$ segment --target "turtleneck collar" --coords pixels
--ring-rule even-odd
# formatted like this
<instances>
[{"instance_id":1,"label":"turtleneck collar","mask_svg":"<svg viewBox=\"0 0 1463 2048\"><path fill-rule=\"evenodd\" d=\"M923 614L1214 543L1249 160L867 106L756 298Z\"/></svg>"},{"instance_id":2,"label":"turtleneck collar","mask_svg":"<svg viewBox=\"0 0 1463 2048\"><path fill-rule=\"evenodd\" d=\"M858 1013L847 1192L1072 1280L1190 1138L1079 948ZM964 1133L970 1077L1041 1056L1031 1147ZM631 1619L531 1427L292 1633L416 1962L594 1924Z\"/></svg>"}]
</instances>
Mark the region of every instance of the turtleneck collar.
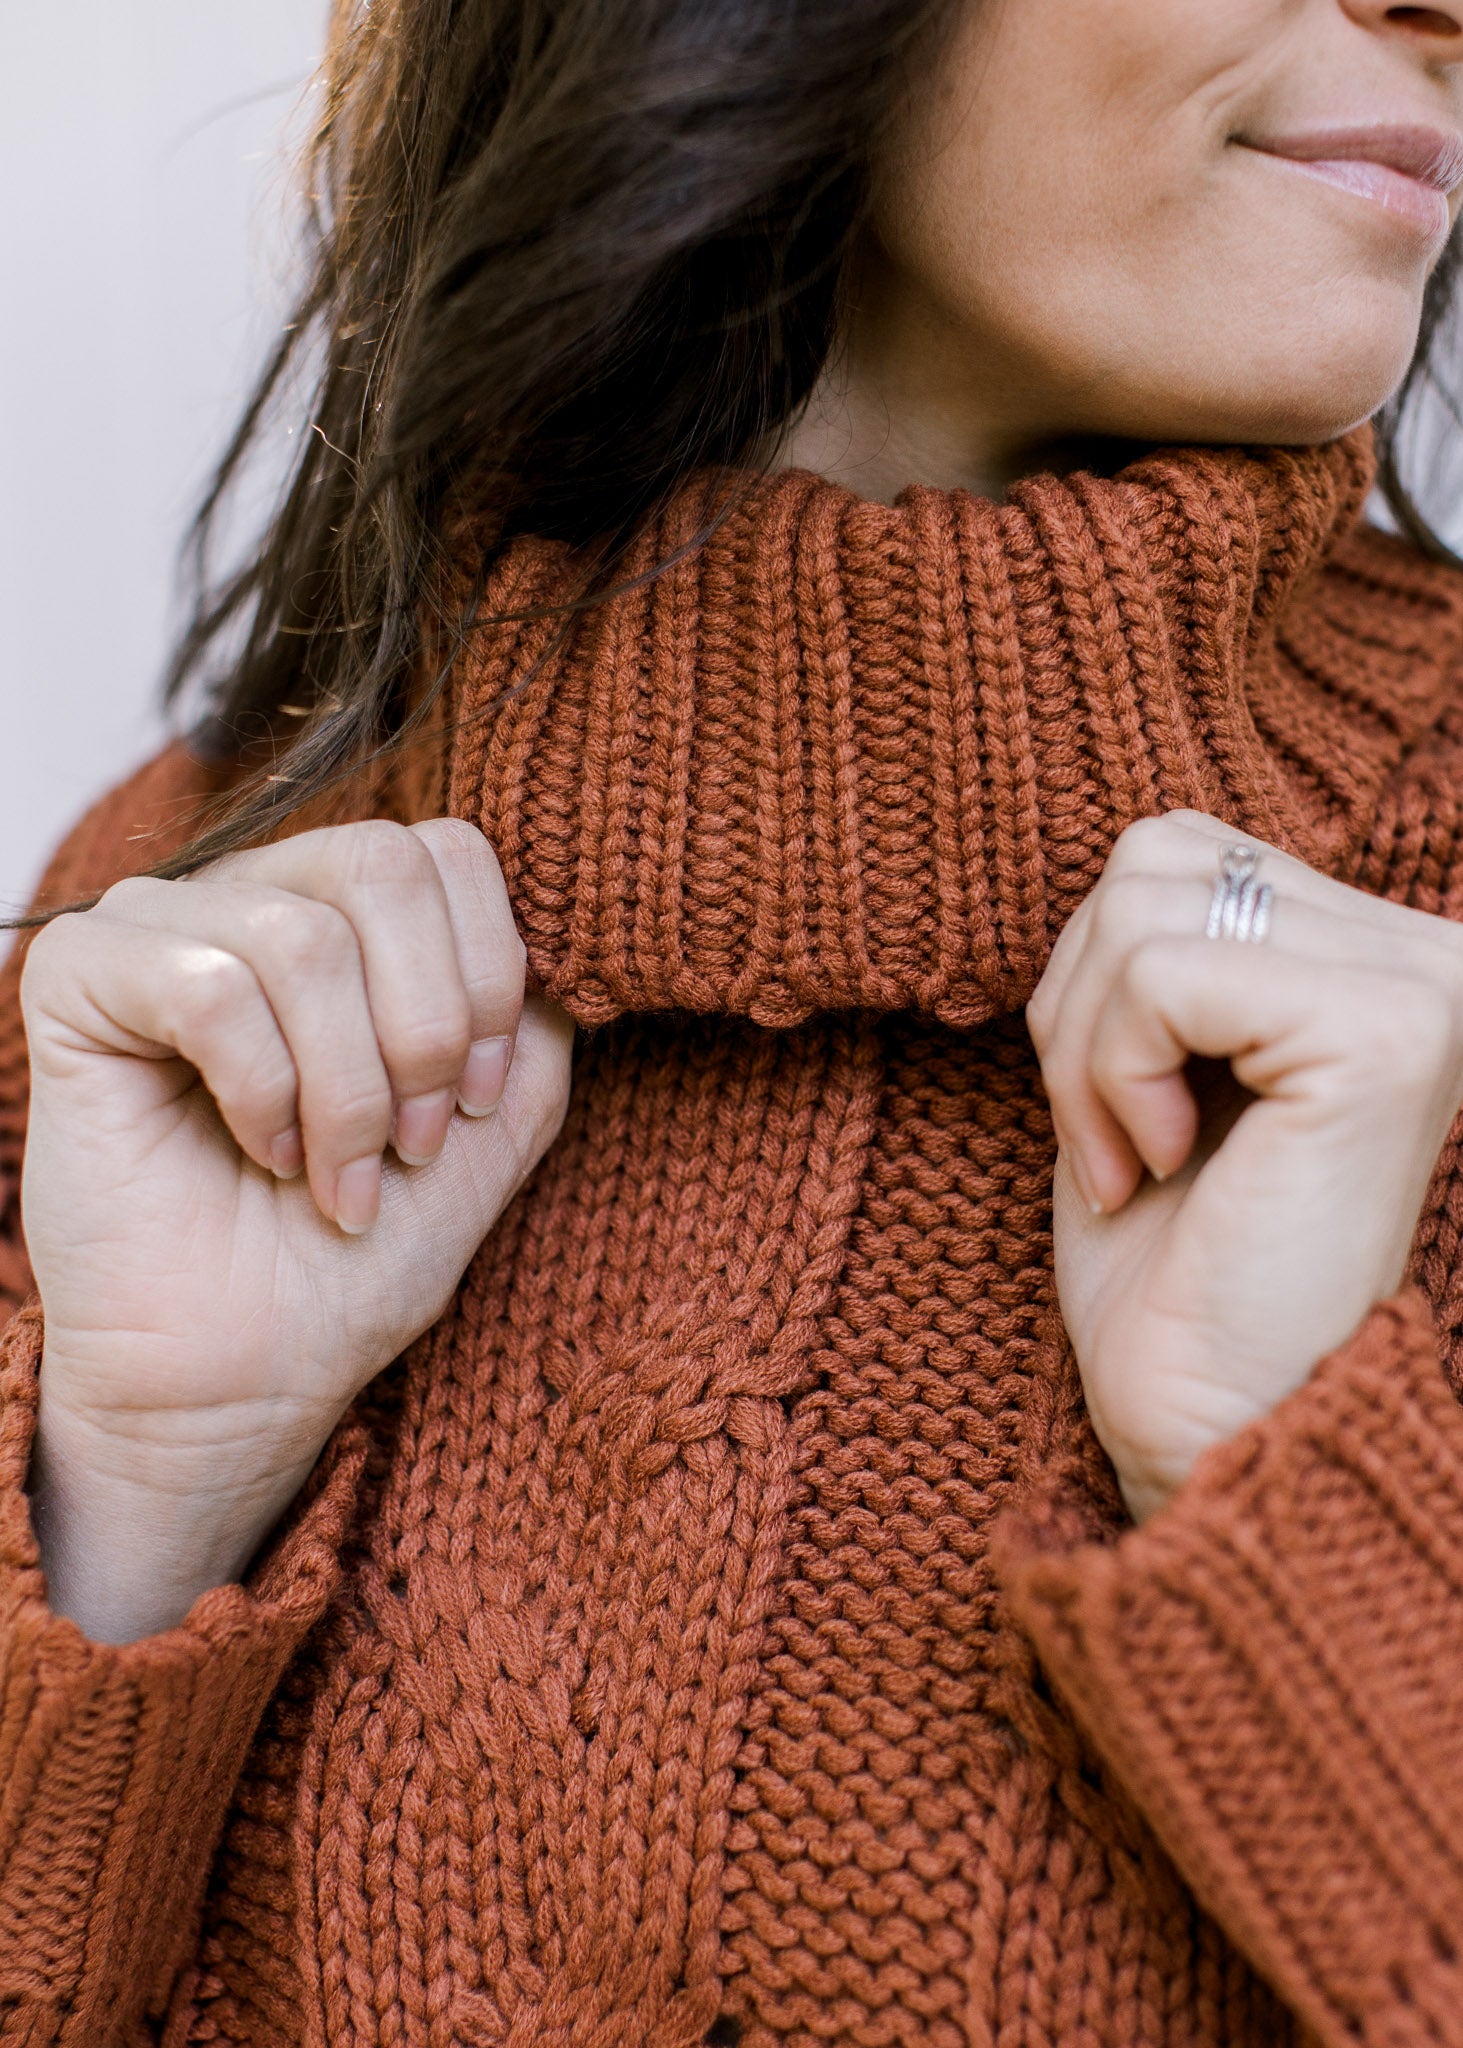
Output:
<instances>
[{"instance_id":1,"label":"turtleneck collar","mask_svg":"<svg viewBox=\"0 0 1463 2048\"><path fill-rule=\"evenodd\" d=\"M830 1008L916 1009L968 1026L1026 1002L1060 929L1099 876L1116 837L1136 816L1186 806L1207 810L1344 878L1352 869L1388 778L1446 708L1463 644L1463 578L1358 521L1374 469L1369 431L1303 451L1160 450L1113 477L1034 477L1000 503L914 486L889 507L798 470L753 481L710 537L693 546L725 479L698 476L639 540L621 593L579 617L524 687L510 694L560 631L557 619L480 629L450 694L449 809L480 824L501 857L537 982L589 1024L628 1010L732 1011L778 1025ZM561 545L524 540L499 565L483 614L529 612L571 593L573 562Z\"/></svg>"}]
</instances>

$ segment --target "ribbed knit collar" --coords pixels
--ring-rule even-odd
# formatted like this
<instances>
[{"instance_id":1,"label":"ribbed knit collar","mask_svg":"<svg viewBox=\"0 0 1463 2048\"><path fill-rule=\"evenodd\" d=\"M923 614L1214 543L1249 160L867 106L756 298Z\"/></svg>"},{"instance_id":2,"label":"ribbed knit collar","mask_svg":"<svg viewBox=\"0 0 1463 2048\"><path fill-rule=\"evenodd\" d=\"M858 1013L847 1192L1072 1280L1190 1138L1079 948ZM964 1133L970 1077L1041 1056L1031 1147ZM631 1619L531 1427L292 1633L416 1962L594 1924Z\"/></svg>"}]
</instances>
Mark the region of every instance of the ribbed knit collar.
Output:
<instances>
[{"instance_id":1,"label":"ribbed knit collar","mask_svg":"<svg viewBox=\"0 0 1463 2048\"><path fill-rule=\"evenodd\" d=\"M1358 521L1374 469L1368 430L1316 450L1161 450L1115 476L1026 480L1002 503L916 486L887 507L800 470L760 479L708 540L688 549L715 498L715 479L697 478L639 543L628 578L673 565L584 615L524 689L505 697L552 640L557 621L482 631L455 684L448 804L481 824L502 858L537 981L590 1023L633 1009L725 1010L780 1024L826 1008L919 1009L965 1025L1017 1008L1029 997L1059 930L1098 877L1118 834L1137 816L1188 805L1217 814L1333 873L1349 876L1384 791L1411 747L1450 709L1463 645L1463 578ZM572 590L572 564L560 545L525 540L500 565L487 609L522 613Z\"/></svg>"}]
</instances>

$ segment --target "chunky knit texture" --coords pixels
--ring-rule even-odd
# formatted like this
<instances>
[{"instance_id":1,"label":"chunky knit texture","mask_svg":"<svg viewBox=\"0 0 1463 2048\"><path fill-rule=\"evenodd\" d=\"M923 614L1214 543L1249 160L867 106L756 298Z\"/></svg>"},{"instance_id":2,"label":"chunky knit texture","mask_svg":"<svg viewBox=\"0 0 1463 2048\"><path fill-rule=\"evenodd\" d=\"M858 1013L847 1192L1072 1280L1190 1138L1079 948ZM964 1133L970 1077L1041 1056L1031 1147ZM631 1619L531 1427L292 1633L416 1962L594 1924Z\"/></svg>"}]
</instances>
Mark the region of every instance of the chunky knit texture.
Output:
<instances>
[{"instance_id":1,"label":"chunky knit texture","mask_svg":"<svg viewBox=\"0 0 1463 2048\"><path fill-rule=\"evenodd\" d=\"M24 1497L41 1338L15 1203L27 1095L14 959L0 984L0 1160L8 1218L0 1279L16 1306L0 1351L0 2044L369 2048L815 2048L1256 2048L1463 2043L1463 1192L1457 1132L1439 1163L1405 1287L1264 1421L1210 1454L1167 1508L1134 1530L1086 1418L1050 1275L1051 1124L1020 1015L1057 935L1133 817L1186 804L1212 811L1365 888L1463 917L1463 580L1357 524L1371 463L1366 435L1307 454L1162 453L1112 479L1034 480L1000 506L922 488L883 508L801 472L761 481L699 546L714 480L686 489L631 566L678 561L574 624L503 623L481 634L430 737L352 805L409 820L449 810L479 822L500 850L537 979L585 1024L568 1127L531 1186L477 1253L449 1313L366 1393L245 1585L215 1590L167 1637L103 1649L48 1611ZM48 899L103 885L172 843L208 776L179 741L93 810L51 864ZM518 544L491 599L521 615L573 581L561 548Z\"/></svg>"}]
</instances>

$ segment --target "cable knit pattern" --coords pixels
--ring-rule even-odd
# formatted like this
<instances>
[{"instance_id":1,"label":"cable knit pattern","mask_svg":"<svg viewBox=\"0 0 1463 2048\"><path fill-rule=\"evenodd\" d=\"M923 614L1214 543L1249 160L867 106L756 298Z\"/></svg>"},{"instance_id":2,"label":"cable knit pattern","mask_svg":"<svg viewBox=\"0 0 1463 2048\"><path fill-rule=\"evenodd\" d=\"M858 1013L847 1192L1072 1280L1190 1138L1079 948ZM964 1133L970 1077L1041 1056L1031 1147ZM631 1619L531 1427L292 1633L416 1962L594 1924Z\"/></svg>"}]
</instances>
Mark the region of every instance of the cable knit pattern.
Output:
<instances>
[{"instance_id":1,"label":"cable knit pattern","mask_svg":"<svg viewBox=\"0 0 1463 2048\"><path fill-rule=\"evenodd\" d=\"M116 1650L89 1643L47 1609L24 1497L42 1330L17 1217L27 1088L16 953L0 982L0 1285L18 1309L0 1341L0 2039L3 2048L697 2048L1412 2048L1463 2043L1463 1126L1440 1159L1404 1288L1268 1418L1209 1457L1165 1510L1135 1531L1086 1418L1050 1275L1051 1125L1020 1014L1059 931L1133 817L1186 804L1209 809L1370 890L1463 917L1463 579L1356 523L1372 469L1366 434L1314 452L1163 451L1112 478L1034 479L1001 505L919 488L885 508L801 472L749 481L707 536L725 478L696 478L644 538L618 595L567 625L531 614L573 588L562 548L518 543L431 730L342 813L473 818L499 847L536 979L586 1025L564 1135L468 1268L451 1309L360 1400L246 1585L210 1593L171 1635ZM47 871L47 901L103 886L176 841L210 779L179 742L92 810Z\"/></svg>"}]
</instances>

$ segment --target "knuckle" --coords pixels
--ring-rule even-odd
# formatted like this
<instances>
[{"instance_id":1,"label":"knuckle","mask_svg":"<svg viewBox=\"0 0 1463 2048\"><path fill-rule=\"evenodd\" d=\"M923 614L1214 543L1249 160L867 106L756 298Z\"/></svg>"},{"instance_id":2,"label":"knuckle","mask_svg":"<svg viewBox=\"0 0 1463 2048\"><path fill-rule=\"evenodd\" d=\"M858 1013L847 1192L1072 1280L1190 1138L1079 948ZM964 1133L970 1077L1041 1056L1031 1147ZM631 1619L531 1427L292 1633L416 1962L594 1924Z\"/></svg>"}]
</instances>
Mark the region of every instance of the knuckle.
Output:
<instances>
[{"instance_id":1,"label":"knuckle","mask_svg":"<svg viewBox=\"0 0 1463 2048\"><path fill-rule=\"evenodd\" d=\"M1102 1095L1113 1078L1113 1048L1111 1039L1096 1033L1084 1061L1084 1081L1086 1089L1093 1094Z\"/></svg>"},{"instance_id":2,"label":"knuckle","mask_svg":"<svg viewBox=\"0 0 1463 2048\"><path fill-rule=\"evenodd\" d=\"M247 882L251 873L262 863L268 863L272 849L268 843L243 846L226 851L193 871L185 880L194 883ZM322 837L324 832L318 827L314 832L297 833L286 836L303 840Z\"/></svg>"},{"instance_id":3,"label":"knuckle","mask_svg":"<svg viewBox=\"0 0 1463 2048\"><path fill-rule=\"evenodd\" d=\"M507 1009L517 1009L522 1003L526 979L527 949L515 931L476 960L466 978L468 998L474 1011L479 1014L492 1014Z\"/></svg>"},{"instance_id":4,"label":"knuckle","mask_svg":"<svg viewBox=\"0 0 1463 2048\"><path fill-rule=\"evenodd\" d=\"M1165 889L1149 872L1130 870L1112 876L1094 896L1093 918L1095 928L1105 944L1132 945L1151 933L1160 915Z\"/></svg>"},{"instance_id":5,"label":"knuckle","mask_svg":"<svg viewBox=\"0 0 1463 2048\"><path fill-rule=\"evenodd\" d=\"M1119 1035L1109 1030L1098 1030L1095 1034L1086 1059L1086 1081L1096 1094L1106 1096L1121 1092L1122 1084L1130 1077L1132 1052L1131 1046Z\"/></svg>"},{"instance_id":6,"label":"knuckle","mask_svg":"<svg viewBox=\"0 0 1463 2048\"><path fill-rule=\"evenodd\" d=\"M31 934L27 946L23 972L31 972L39 962L43 962L59 951L68 951L82 939L90 912L68 911L53 916Z\"/></svg>"},{"instance_id":7,"label":"knuckle","mask_svg":"<svg viewBox=\"0 0 1463 2048\"><path fill-rule=\"evenodd\" d=\"M1187 807L1158 813L1147 814L1132 821L1118 837L1112 853L1121 869L1135 864L1171 868L1181 851L1192 853L1192 835L1198 831L1209 837L1221 822L1210 815ZM1245 836L1236 829L1228 834L1235 839Z\"/></svg>"},{"instance_id":8,"label":"knuckle","mask_svg":"<svg viewBox=\"0 0 1463 2048\"><path fill-rule=\"evenodd\" d=\"M259 1052L233 1077L222 1081L214 1091L220 1107L243 1120L276 1130L290 1117L297 1090L297 1079L292 1063L273 1046Z\"/></svg>"},{"instance_id":9,"label":"knuckle","mask_svg":"<svg viewBox=\"0 0 1463 2048\"><path fill-rule=\"evenodd\" d=\"M494 920L511 925L512 917L502 870L494 847L479 828L465 819L445 816L412 828L421 842L432 849L431 855L442 869L453 872L475 894L482 909Z\"/></svg>"},{"instance_id":10,"label":"knuckle","mask_svg":"<svg viewBox=\"0 0 1463 2048\"><path fill-rule=\"evenodd\" d=\"M170 997L170 1005L183 1028L206 1032L237 1022L256 982L252 971L241 958L220 948L201 944L189 950L175 970Z\"/></svg>"},{"instance_id":11,"label":"knuckle","mask_svg":"<svg viewBox=\"0 0 1463 2048\"><path fill-rule=\"evenodd\" d=\"M254 934L281 963L293 969L324 969L332 971L354 962L360 948L351 922L333 906L314 899L281 893L265 898L250 910L247 921Z\"/></svg>"},{"instance_id":12,"label":"knuckle","mask_svg":"<svg viewBox=\"0 0 1463 2048\"><path fill-rule=\"evenodd\" d=\"M110 914L127 916L141 909L148 899L155 899L159 889L166 889L169 885L147 876L128 876L113 882L100 896L95 907Z\"/></svg>"},{"instance_id":13,"label":"knuckle","mask_svg":"<svg viewBox=\"0 0 1463 2048\"><path fill-rule=\"evenodd\" d=\"M38 994L64 970L64 963L83 939L85 912L65 912L57 915L35 930L27 942L19 980L18 993L23 1013L28 1014Z\"/></svg>"},{"instance_id":14,"label":"knuckle","mask_svg":"<svg viewBox=\"0 0 1463 2048\"><path fill-rule=\"evenodd\" d=\"M1084 1077L1083 1065L1073 1051L1063 1048L1051 1053L1042 1060L1041 1068L1043 1084L1050 1099L1069 1100L1080 1086Z\"/></svg>"},{"instance_id":15,"label":"knuckle","mask_svg":"<svg viewBox=\"0 0 1463 2048\"><path fill-rule=\"evenodd\" d=\"M440 852L442 857L453 864L467 865L486 862L496 867L497 863L491 844L479 828L466 819L445 814L416 824L409 829L418 841Z\"/></svg>"},{"instance_id":16,"label":"knuckle","mask_svg":"<svg viewBox=\"0 0 1463 2048\"><path fill-rule=\"evenodd\" d=\"M379 1143L384 1144L392 1107L392 1092L384 1077L379 1082L366 1077L345 1075L316 1086L310 1106L313 1122L326 1124L342 1133L361 1134L362 1141L380 1135Z\"/></svg>"},{"instance_id":17,"label":"knuckle","mask_svg":"<svg viewBox=\"0 0 1463 2048\"><path fill-rule=\"evenodd\" d=\"M466 997L455 998L446 993L431 1012L404 1019L392 1035L388 1053L388 1064L398 1067L454 1073L459 1071L466 1058L470 1041L471 1017Z\"/></svg>"},{"instance_id":18,"label":"knuckle","mask_svg":"<svg viewBox=\"0 0 1463 2048\"><path fill-rule=\"evenodd\" d=\"M374 886L408 884L425 879L433 870L432 858L417 835L407 828L387 819L368 819L341 828L340 855L345 880L350 884Z\"/></svg>"},{"instance_id":19,"label":"knuckle","mask_svg":"<svg viewBox=\"0 0 1463 2048\"><path fill-rule=\"evenodd\" d=\"M1137 940L1128 950L1119 970L1133 999L1146 1006L1153 1006L1170 987L1173 979L1173 966L1169 943L1164 937L1150 933Z\"/></svg>"},{"instance_id":20,"label":"knuckle","mask_svg":"<svg viewBox=\"0 0 1463 2048\"><path fill-rule=\"evenodd\" d=\"M1159 856L1174 838L1173 820L1182 813L1148 814L1136 819L1123 829L1114 844L1110 860L1116 860L1122 868L1136 861L1146 861Z\"/></svg>"}]
</instances>

